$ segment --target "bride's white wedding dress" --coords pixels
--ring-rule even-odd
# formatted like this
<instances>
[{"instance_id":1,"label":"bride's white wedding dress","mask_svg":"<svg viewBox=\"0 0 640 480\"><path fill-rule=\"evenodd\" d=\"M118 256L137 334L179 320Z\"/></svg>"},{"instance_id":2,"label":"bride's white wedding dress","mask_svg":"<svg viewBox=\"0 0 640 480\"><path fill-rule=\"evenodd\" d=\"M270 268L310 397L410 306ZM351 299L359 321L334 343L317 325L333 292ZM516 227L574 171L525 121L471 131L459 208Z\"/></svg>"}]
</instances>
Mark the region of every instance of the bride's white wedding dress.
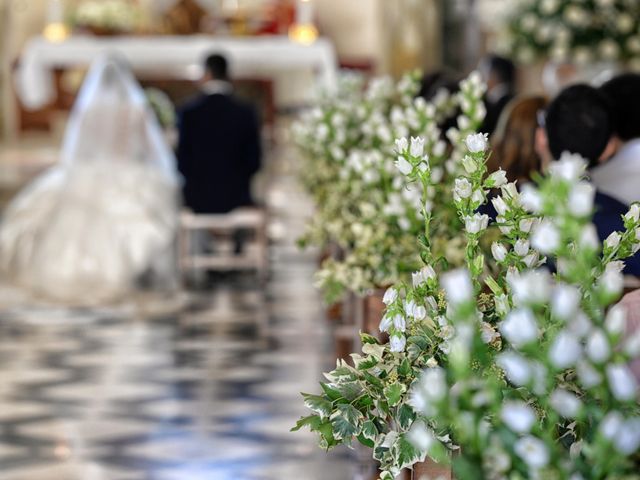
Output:
<instances>
[{"instance_id":1,"label":"bride's white wedding dress","mask_svg":"<svg viewBox=\"0 0 640 480\"><path fill-rule=\"evenodd\" d=\"M143 91L127 69L111 58L97 60L88 75L72 112L65 136L60 164L48 170L19 193L4 213L0 230L0 266L9 279L41 295L59 300L76 303L92 303L117 298L131 289L142 275L152 270L166 279L175 273L172 264L172 247L177 226L178 176L173 155L163 139L160 129L147 104Z\"/></svg>"}]
</instances>

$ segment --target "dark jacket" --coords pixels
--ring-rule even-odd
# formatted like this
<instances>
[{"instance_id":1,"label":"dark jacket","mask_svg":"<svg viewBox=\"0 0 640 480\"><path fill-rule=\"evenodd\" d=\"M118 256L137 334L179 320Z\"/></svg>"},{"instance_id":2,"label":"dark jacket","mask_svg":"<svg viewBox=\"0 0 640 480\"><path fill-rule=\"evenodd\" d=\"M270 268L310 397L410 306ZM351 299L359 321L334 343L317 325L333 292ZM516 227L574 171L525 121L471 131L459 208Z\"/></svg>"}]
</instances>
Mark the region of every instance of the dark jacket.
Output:
<instances>
[{"instance_id":1,"label":"dark jacket","mask_svg":"<svg viewBox=\"0 0 640 480\"><path fill-rule=\"evenodd\" d=\"M480 130L482 133L486 133L491 136L494 132L496 128L503 110L514 97L513 93L507 91L507 93L495 101L493 102L489 100L486 95L484 100L486 109L486 115Z\"/></svg>"},{"instance_id":2,"label":"dark jacket","mask_svg":"<svg viewBox=\"0 0 640 480\"><path fill-rule=\"evenodd\" d=\"M197 213L226 213L237 207L251 205L250 182L252 177L260 168L261 151L259 122L254 108L230 95L222 94L200 95L185 105L179 113L179 142L177 152L178 168L184 177L185 181L183 192L185 205Z\"/></svg>"}]
</instances>

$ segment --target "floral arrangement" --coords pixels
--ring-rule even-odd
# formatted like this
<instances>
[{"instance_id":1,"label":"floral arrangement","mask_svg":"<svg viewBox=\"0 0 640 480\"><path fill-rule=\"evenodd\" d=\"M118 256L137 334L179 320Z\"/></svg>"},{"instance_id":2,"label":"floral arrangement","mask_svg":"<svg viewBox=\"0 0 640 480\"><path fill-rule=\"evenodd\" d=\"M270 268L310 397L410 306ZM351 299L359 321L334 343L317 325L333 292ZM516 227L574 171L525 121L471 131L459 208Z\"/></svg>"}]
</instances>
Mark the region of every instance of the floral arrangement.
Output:
<instances>
[{"instance_id":1,"label":"floral arrangement","mask_svg":"<svg viewBox=\"0 0 640 480\"><path fill-rule=\"evenodd\" d=\"M134 2L123 0L84 0L76 9L74 15L74 23L79 26L85 28L95 29L106 32L125 33L135 31L141 22L141 11L139 6Z\"/></svg>"},{"instance_id":2,"label":"floral arrangement","mask_svg":"<svg viewBox=\"0 0 640 480\"><path fill-rule=\"evenodd\" d=\"M622 260L640 249L640 205L634 204L624 219L626 231L612 234L601 249L591 218L595 189L583 179L586 161L566 153L535 186L528 185L518 191L501 171L486 175L486 135L469 133L461 142L467 149L451 197L464 228L466 267L437 274L428 236L435 229L428 214L424 216L425 238L418 242L424 266L413 274L411 283L400 282L388 289L383 299L387 307L379 328L390 336L387 343L362 333L362 354L353 354L353 367L340 359L335 370L325 375L321 395L302 394L312 414L301 419L293 430L307 426L318 434L323 449L356 441L373 448L373 456L380 464L382 480L389 480L428 457L442 463L450 463L458 480L547 478L562 479L638 478L633 458L640 446L640 408L637 402L638 384L627 364L640 356L640 333L625 335L625 312L618 306L607 308L622 294ZM430 186L436 184L427 156L414 154L406 140L397 141L398 166L410 181ZM488 231L489 217L478 212L495 187L502 193L492 198L500 235L490 247L497 270L489 275L486 254L478 245ZM553 275L541 266L547 261L543 254L551 257L558 271Z\"/></svg>"},{"instance_id":3,"label":"floral arrangement","mask_svg":"<svg viewBox=\"0 0 640 480\"><path fill-rule=\"evenodd\" d=\"M550 58L559 62L571 60L583 65L598 61L622 61L636 66L640 65L640 1L636 0L519 0L506 20L503 43L506 49L519 61L527 63L539 58Z\"/></svg>"},{"instance_id":4,"label":"floral arrangement","mask_svg":"<svg viewBox=\"0 0 640 480\"><path fill-rule=\"evenodd\" d=\"M458 138L467 131L478 127L485 114L482 98L484 86L476 73L461 83L461 91L453 97L442 90L431 103L416 97L419 86L419 76L415 73L406 76L395 85L389 78L374 79L366 90L357 78L347 77L338 95L327 99L298 122L294 129L295 138L306 159L306 164L302 169L304 181L318 208L303 242L322 246L332 242L338 245L341 255L326 259L316 277L329 303L338 299L347 290L361 293L371 288L388 285L409 275L421 262L413 240L424 228L424 216L436 215L440 219L438 232L433 235L434 250L449 263L462 264L461 238L453 238L460 230L449 226L458 222L454 212L447 203L441 201L451 188L455 163L445 159L461 157L455 152L451 154L438 125L460 108L457 128L445 133L449 139ZM397 137L410 137L406 146L417 156L429 150L432 175L439 180L425 191L426 185L418 182L407 182L405 175L395 165L396 157L392 140ZM426 195L426 204L421 198Z\"/></svg>"},{"instance_id":5,"label":"floral arrangement","mask_svg":"<svg viewBox=\"0 0 640 480\"><path fill-rule=\"evenodd\" d=\"M160 124L163 128L171 128L176 126L176 110L174 105L168 95L160 89L150 87L145 89L145 94L150 105Z\"/></svg>"}]
</instances>

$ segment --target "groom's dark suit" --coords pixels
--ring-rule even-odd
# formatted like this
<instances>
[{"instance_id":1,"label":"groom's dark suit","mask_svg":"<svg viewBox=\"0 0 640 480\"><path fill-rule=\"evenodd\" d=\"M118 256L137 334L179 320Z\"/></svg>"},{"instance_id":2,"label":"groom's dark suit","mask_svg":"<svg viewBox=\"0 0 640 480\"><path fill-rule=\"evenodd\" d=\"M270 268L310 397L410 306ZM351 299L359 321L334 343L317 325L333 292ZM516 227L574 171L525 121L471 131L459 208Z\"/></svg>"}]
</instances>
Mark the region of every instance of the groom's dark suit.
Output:
<instances>
[{"instance_id":1,"label":"groom's dark suit","mask_svg":"<svg viewBox=\"0 0 640 480\"><path fill-rule=\"evenodd\" d=\"M184 106L179 115L179 142L177 154L179 170L185 178L184 193L185 205L197 213L225 213L239 206L251 205L250 180L260 167L261 152L259 123L254 108L237 99L232 95L221 92L201 95Z\"/></svg>"}]
</instances>

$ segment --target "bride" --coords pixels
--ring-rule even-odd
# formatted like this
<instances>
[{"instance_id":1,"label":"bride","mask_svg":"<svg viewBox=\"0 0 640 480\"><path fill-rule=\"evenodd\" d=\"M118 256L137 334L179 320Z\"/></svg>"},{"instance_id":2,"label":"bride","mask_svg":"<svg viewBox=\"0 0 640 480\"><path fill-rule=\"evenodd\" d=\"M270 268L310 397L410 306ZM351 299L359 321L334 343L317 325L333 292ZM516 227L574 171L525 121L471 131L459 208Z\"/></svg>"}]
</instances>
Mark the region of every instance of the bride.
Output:
<instances>
[{"instance_id":1,"label":"bride","mask_svg":"<svg viewBox=\"0 0 640 480\"><path fill-rule=\"evenodd\" d=\"M60 163L47 171L21 191L6 210L0 228L0 267L10 280L35 293L56 300L74 303L92 303L117 299L133 288L143 275L152 273L170 283L174 274L172 248L177 225L178 191L179 179L173 154L164 141L160 129L147 104L144 93L128 69L111 56L97 60L91 67L72 111L65 135Z\"/></svg>"}]
</instances>

